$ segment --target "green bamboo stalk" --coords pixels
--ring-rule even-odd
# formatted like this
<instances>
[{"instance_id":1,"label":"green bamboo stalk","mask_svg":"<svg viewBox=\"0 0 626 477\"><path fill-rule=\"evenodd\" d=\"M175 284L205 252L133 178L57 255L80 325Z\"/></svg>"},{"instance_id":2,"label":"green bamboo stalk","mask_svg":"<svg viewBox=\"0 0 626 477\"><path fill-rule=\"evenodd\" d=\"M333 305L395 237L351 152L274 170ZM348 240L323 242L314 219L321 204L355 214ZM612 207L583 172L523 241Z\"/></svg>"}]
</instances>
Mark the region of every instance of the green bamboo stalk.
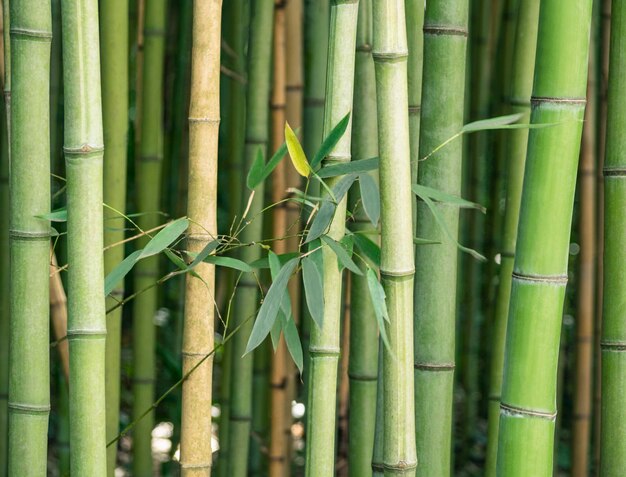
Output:
<instances>
[{"instance_id":1,"label":"green bamboo stalk","mask_svg":"<svg viewBox=\"0 0 626 477\"><path fill-rule=\"evenodd\" d=\"M222 0L193 0L193 27L191 89L189 125L190 130L188 215L191 221L188 239L190 252L198 253L217 236L217 161L220 105L219 101L221 18ZM212 358L204 359L214 349L214 311L215 265L201 264L196 268L197 278L188 274L186 285L184 334L183 341L183 374L195 371L183 382L183 400L181 446L181 473L183 477L210 476L212 463L211 436Z\"/></svg>"},{"instance_id":2,"label":"green bamboo stalk","mask_svg":"<svg viewBox=\"0 0 626 477\"><path fill-rule=\"evenodd\" d=\"M328 53L329 30L330 0L305 0L304 21L304 94L303 117L303 148L308 158L313 156L322 142L323 136L325 91ZM309 363L309 348L312 319L303 301L301 331L304 363ZM306 403L310 373L304 371L303 401ZM311 193L316 193L318 186L315 182L309 185Z\"/></svg>"},{"instance_id":3,"label":"green bamboo stalk","mask_svg":"<svg viewBox=\"0 0 626 477\"><path fill-rule=\"evenodd\" d=\"M408 53L404 2L400 0L374 1L374 41L373 54L376 70L380 171L381 223L381 281L386 294L389 319L385 326L390 345L383 347L384 445L384 476L400 475L414 476L417 463L414 414L413 338L412 333L414 264L413 260L412 203L408 110L407 61Z\"/></svg>"},{"instance_id":4,"label":"green bamboo stalk","mask_svg":"<svg viewBox=\"0 0 626 477\"><path fill-rule=\"evenodd\" d=\"M163 154L163 82L165 51L165 32L167 9L167 0L147 0L145 9L143 73L141 111L142 124L140 154L136 171L138 211L145 214L139 217L138 224L142 230L149 230L159 224L159 215L155 213L161 208L161 182ZM154 287L135 298L133 308L133 347L134 353L133 416L137 417L150 407L154 399L156 329L153 322L153 318L158 306L158 288ZM151 476L153 472L151 445L151 433L154 426L154 414L152 412L137 423L133 431L133 475L138 477ZM153 284L159 277L159 257L155 256L138 262L135 268L134 285L135 290L142 290ZM138 240L138 247L144 247L149 237Z\"/></svg>"},{"instance_id":5,"label":"green bamboo stalk","mask_svg":"<svg viewBox=\"0 0 626 477\"><path fill-rule=\"evenodd\" d=\"M0 100L0 477L6 477L8 468L8 406L9 354L9 305L10 297L9 285L10 281L9 268L10 261L9 248L9 178L8 111L3 94ZM3 87L7 82L7 78L10 74L10 66L5 60L6 56L4 51L9 48L10 41L5 41L4 31L0 36L1 43L0 50L2 56L2 77ZM4 23L8 18L8 6L3 5L3 13L0 28L5 29ZM5 4L9 3L5 0Z\"/></svg>"},{"instance_id":6,"label":"green bamboo stalk","mask_svg":"<svg viewBox=\"0 0 626 477\"><path fill-rule=\"evenodd\" d=\"M10 196L9 237L10 259L10 302L9 393L8 404L9 436L8 475L46 475L48 419L50 408L49 351L49 254L50 226L48 221L37 217L50 211L50 185L49 88L51 32L51 5L49 1L12 1L10 7L11 92L12 98L10 117L12 159L10 166Z\"/></svg>"},{"instance_id":7,"label":"green bamboo stalk","mask_svg":"<svg viewBox=\"0 0 626 477\"><path fill-rule=\"evenodd\" d=\"M70 350L70 447L71 475L106 476L105 365L105 347L106 325L104 288L103 243L103 143L98 26L98 6L96 0L62 0L63 52L65 97L65 138L64 147L66 162L68 223L68 290L69 302L68 335Z\"/></svg>"},{"instance_id":8,"label":"green bamboo stalk","mask_svg":"<svg viewBox=\"0 0 626 477\"><path fill-rule=\"evenodd\" d=\"M332 475L334 470L335 451L336 401L328 396L336 396L338 364L340 351L340 333L342 290L342 275L339 270L337 256L325 244L322 248L323 260L324 310L323 329L312 323L309 350L309 382L316 385L308 387L307 439L305 473L307 477ZM331 4L325 104L324 109L324 136L328 134L336 124L352 110L357 20L358 16L358 0L333 0ZM324 160L325 164L340 163L350 161L351 120L345 134ZM328 233L329 237L337 241L344 237L347 197L337 205ZM330 188L339 181L340 176L326 180Z\"/></svg>"},{"instance_id":9,"label":"green bamboo stalk","mask_svg":"<svg viewBox=\"0 0 626 477\"><path fill-rule=\"evenodd\" d=\"M101 57L103 107L103 121L105 150L104 161L104 202L124 215L126 207L126 176L128 117L128 107L129 7L129 0L117 0L113 2L100 3L100 25ZM119 430L121 329L122 325L122 310L120 306L107 316L106 365L106 396L107 442L115 438ZM104 246L124 240L124 219L109 209L105 210ZM124 247L117 246L106 251L104 257L105 274L109 274L124 258ZM107 450L107 476L113 477L115 473L117 450L117 445L110 445ZM124 290L122 280L106 302L107 309L123 298Z\"/></svg>"},{"instance_id":10,"label":"green bamboo stalk","mask_svg":"<svg viewBox=\"0 0 626 477\"><path fill-rule=\"evenodd\" d=\"M494 477L496 472L496 464L502 378L507 321L510 298L515 249L528 137L528 129L519 129L508 132L503 148L502 155L507 158L506 205L501 242L502 246L500 271L499 275L500 281L497 292L492 336L490 373L488 416L488 436L486 466L486 477ZM520 2L517 19L510 84L507 93L507 103L505 112L509 114L522 114L520 121L526 123L530 120L530 104L536 48L540 0Z\"/></svg>"},{"instance_id":11,"label":"green bamboo stalk","mask_svg":"<svg viewBox=\"0 0 626 477\"><path fill-rule=\"evenodd\" d=\"M378 362L378 329L372 304L366 274L366 265L360 260L360 265L363 275L352 274L350 289L351 317L348 373L350 381L349 402L349 430L348 467L350 477L370 476L375 433ZM378 156L376 88L375 68L372 53L372 0L361 0L359 7L356 48L352 142L352 153L354 161ZM353 232L373 233L372 240L378 240L378 233L371 225L362 205L359 187L352 187L349 196L350 211L353 211L354 222L351 228Z\"/></svg>"},{"instance_id":12,"label":"green bamboo stalk","mask_svg":"<svg viewBox=\"0 0 626 477\"><path fill-rule=\"evenodd\" d=\"M417 451L420 461L417 476L448 476L451 470L452 401L455 359L455 330L457 253L456 246L444 234L426 204L420 201L417 206L417 236L441 241L441 244L425 245L416 248L415 303L414 314L415 358L415 404ZM463 124L468 8L468 0L434 0L427 3L425 15L424 38L424 64L429 66L424 70L419 155L423 158L460 130ZM455 195L461 195L462 141L457 140L435 153L418 168L418 183ZM450 232L455 238L458 234L459 212L457 208L436 204Z\"/></svg>"},{"instance_id":13,"label":"green bamboo stalk","mask_svg":"<svg viewBox=\"0 0 626 477\"><path fill-rule=\"evenodd\" d=\"M231 405L229 421L229 449L236 449L237 453L231 453L229 457L227 476L232 477L246 477L248 470L248 459L252 412L252 386L253 354L244 355L254 321L247 319L256 314L258 303L257 283L252 274L246 274L240 279L233 309L233 327L241 327L233 339L231 393ZM266 157L269 134L269 98L270 88L273 14L274 4L273 0L263 0L252 3L248 56L248 86L246 104L245 151L245 170L249 170L259 150ZM241 234L241 240L245 243L256 242L262 238L263 222L259 214L263 206L264 187L261 183L254 191L247 217L249 222ZM261 257L261 250L255 246L242 248L241 257L247 264ZM248 202L247 191L242 191L243 203Z\"/></svg>"},{"instance_id":14,"label":"green bamboo stalk","mask_svg":"<svg viewBox=\"0 0 626 477\"><path fill-rule=\"evenodd\" d=\"M564 296L567 277L567 264L574 193L585 103L588 53L592 6L591 0L576 0L565 5L557 0L541 1L531 114L531 124L558 124L554 126L531 129L529 138L511 293L503 378L497 465L497 475L511 477L534 475L540 477L552 475L552 469L556 407L557 366Z\"/></svg>"},{"instance_id":15,"label":"green bamboo stalk","mask_svg":"<svg viewBox=\"0 0 626 477\"><path fill-rule=\"evenodd\" d=\"M384 477L384 458L383 454L384 450L384 399L383 390L384 386L383 365L383 341L379 337L378 350L378 371L377 384L376 407L376 415L374 441L371 466L372 470L372 477Z\"/></svg>"},{"instance_id":16,"label":"green bamboo stalk","mask_svg":"<svg viewBox=\"0 0 626 477\"><path fill-rule=\"evenodd\" d=\"M611 6L611 26L606 145L606 153L604 165L604 278L603 323L601 347L602 351L602 403L600 476L605 477L613 477L621 474L626 465L626 444L623 438L625 431L624 422L620 417L626 408L626 399L620 385L626 374L626 329L623 317L623 269L624 249L621 240L624 236L624 218L623 209L626 192L624 155L625 147L624 139L625 121L626 89L623 78L626 73L626 59L623 54L626 37L626 5L624 1L613 0Z\"/></svg>"}]
</instances>

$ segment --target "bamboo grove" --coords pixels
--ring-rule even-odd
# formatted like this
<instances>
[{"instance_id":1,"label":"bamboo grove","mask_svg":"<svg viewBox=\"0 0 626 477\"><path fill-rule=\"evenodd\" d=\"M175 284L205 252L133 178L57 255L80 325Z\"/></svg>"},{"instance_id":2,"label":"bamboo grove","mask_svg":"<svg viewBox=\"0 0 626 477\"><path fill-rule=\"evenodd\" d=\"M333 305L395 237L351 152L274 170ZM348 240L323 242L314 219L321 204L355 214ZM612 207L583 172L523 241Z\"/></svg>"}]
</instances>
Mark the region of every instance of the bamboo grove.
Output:
<instances>
[{"instance_id":1,"label":"bamboo grove","mask_svg":"<svg viewBox=\"0 0 626 477\"><path fill-rule=\"evenodd\" d=\"M626 224L626 0L2 0L0 118L0 477L46 476L321 477L623 477L626 473L626 301L624 236Z\"/></svg>"}]
</instances>

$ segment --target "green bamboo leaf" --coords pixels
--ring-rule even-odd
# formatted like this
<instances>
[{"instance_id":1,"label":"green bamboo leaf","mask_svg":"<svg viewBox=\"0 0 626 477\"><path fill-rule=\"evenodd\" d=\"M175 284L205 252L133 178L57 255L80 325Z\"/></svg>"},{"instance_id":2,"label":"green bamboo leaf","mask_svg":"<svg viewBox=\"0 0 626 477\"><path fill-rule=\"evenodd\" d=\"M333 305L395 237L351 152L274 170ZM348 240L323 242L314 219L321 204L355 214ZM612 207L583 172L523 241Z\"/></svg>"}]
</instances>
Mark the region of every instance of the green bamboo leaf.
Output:
<instances>
[{"instance_id":1,"label":"green bamboo leaf","mask_svg":"<svg viewBox=\"0 0 626 477\"><path fill-rule=\"evenodd\" d=\"M110 294L118 283L129 273L132 268L141 258L142 250L137 250L129 255L112 270L106 277L104 290L107 297Z\"/></svg>"},{"instance_id":2,"label":"green bamboo leaf","mask_svg":"<svg viewBox=\"0 0 626 477\"><path fill-rule=\"evenodd\" d=\"M143 250L139 258L141 259L155 255L163 251L184 233L187 229L189 225L189 220L185 218L180 218L170 223L151 239Z\"/></svg>"},{"instance_id":3,"label":"green bamboo leaf","mask_svg":"<svg viewBox=\"0 0 626 477\"><path fill-rule=\"evenodd\" d=\"M250 352L260 345L270 332L280 311L282 299L290 277L299 262L299 258L294 258L284 265L273 282L262 304L256 319L249 339L246 348L245 354Z\"/></svg>"},{"instance_id":4,"label":"green bamboo leaf","mask_svg":"<svg viewBox=\"0 0 626 477\"><path fill-rule=\"evenodd\" d=\"M447 226L444 220L436 206L430 198L426 196L423 196L422 199L426 204L430 210L438 224L444 233L448 238L451 241L462 251L481 261L487 261L483 255L472 249L461 245L454 237Z\"/></svg>"},{"instance_id":5,"label":"green bamboo leaf","mask_svg":"<svg viewBox=\"0 0 626 477\"><path fill-rule=\"evenodd\" d=\"M312 171L302 147L297 137L287 122L285 124L285 140L290 157L295 169L301 176L308 177Z\"/></svg>"},{"instance_id":6,"label":"green bamboo leaf","mask_svg":"<svg viewBox=\"0 0 626 477\"><path fill-rule=\"evenodd\" d=\"M261 147L258 147L257 153L250 169L247 176L246 181L247 187L251 190L255 189L263 180L262 178L264 166L264 161L263 152Z\"/></svg>"},{"instance_id":7,"label":"green bamboo leaf","mask_svg":"<svg viewBox=\"0 0 626 477\"><path fill-rule=\"evenodd\" d=\"M276 254L270 250L268 254L268 260L270 265L270 269L271 275L272 280L276 280L282 266L277 254ZM285 288L281 303L281 314L288 319L292 316L291 303L289 292L288 288Z\"/></svg>"},{"instance_id":8,"label":"green bamboo leaf","mask_svg":"<svg viewBox=\"0 0 626 477\"><path fill-rule=\"evenodd\" d=\"M442 242L435 240L427 239L416 237L413 238L413 243L416 245L424 245L439 244Z\"/></svg>"},{"instance_id":9,"label":"green bamboo leaf","mask_svg":"<svg viewBox=\"0 0 626 477\"><path fill-rule=\"evenodd\" d=\"M361 160L329 165L321 168L317 173L318 176L322 178L326 178L349 174L357 174L378 169L379 165L379 157L372 157L374 158L363 159Z\"/></svg>"},{"instance_id":10,"label":"green bamboo leaf","mask_svg":"<svg viewBox=\"0 0 626 477\"><path fill-rule=\"evenodd\" d=\"M386 296L383 288L380 283L376 274L369 266L366 273L367 279L368 287L378 325L379 331L384 344L389 349L391 349L386 333L384 321L389 322L389 318L386 303Z\"/></svg>"},{"instance_id":11,"label":"green bamboo leaf","mask_svg":"<svg viewBox=\"0 0 626 477\"><path fill-rule=\"evenodd\" d=\"M250 263L249 266L254 269L266 269L271 268L267 256L256 260ZM300 253L296 252L291 252L289 253L281 254L277 254L278 259L282 267L286 262L292 259L300 256Z\"/></svg>"},{"instance_id":12,"label":"green bamboo leaf","mask_svg":"<svg viewBox=\"0 0 626 477\"><path fill-rule=\"evenodd\" d=\"M341 265L357 275L361 275L363 274L359 267L354 263L344 245L334 240L328 236L326 235L321 237L324 242L330 247L337 257L340 264Z\"/></svg>"},{"instance_id":13,"label":"green bamboo leaf","mask_svg":"<svg viewBox=\"0 0 626 477\"><path fill-rule=\"evenodd\" d=\"M436 201L453 205L463 208L471 208L479 210L484 213L486 213L486 208L479 204L469 201L457 196L432 188L418 184L413 184L412 187L413 192L420 198L426 196Z\"/></svg>"},{"instance_id":14,"label":"green bamboo leaf","mask_svg":"<svg viewBox=\"0 0 626 477\"><path fill-rule=\"evenodd\" d=\"M303 352L301 343L295 323L293 319L288 319L283 322L283 326L282 328L287 347L290 354L301 375L303 371Z\"/></svg>"},{"instance_id":15,"label":"green bamboo leaf","mask_svg":"<svg viewBox=\"0 0 626 477\"><path fill-rule=\"evenodd\" d=\"M329 154L339 141L346 131L350 120L350 113L346 114L325 138L320 148L315 155L310 165L314 170L318 166L325 157Z\"/></svg>"},{"instance_id":16,"label":"green bamboo leaf","mask_svg":"<svg viewBox=\"0 0 626 477\"><path fill-rule=\"evenodd\" d=\"M336 206L334 203L328 202L324 202L314 218L310 228L307 234L307 238L304 243L308 243L318 238L324 233L326 232L333 218ZM340 202L356 179L357 175L351 174L340 179L340 180L333 188L333 194L337 202Z\"/></svg>"},{"instance_id":17,"label":"green bamboo leaf","mask_svg":"<svg viewBox=\"0 0 626 477\"><path fill-rule=\"evenodd\" d=\"M61 208L42 215L37 215L36 217L41 219L48 220L52 222L67 222L67 208Z\"/></svg>"},{"instance_id":18,"label":"green bamboo leaf","mask_svg":"<svg viewBox=\"0 0 626 477\"><path fill-rule=\"evenodd\" d=\"M216 250L219 245L219 240L213 240L206 245L195 257L191 263L188 268L192 269L196 267L200 263L206 259L212 252Z\"/></svg>"},{"instance_id":19,"label":"green bamboo leaf","mask_svg":"<svg viewBox=\"0 0 626 477\"><path fill-rule=\"evenodd\" d=\"M314 321L320 329L322 328L324 315L323 311L324 307L323 280L323 259L322 250L320 248L302 260L302 274L306 303L310 314Z\"/></svg>"},{"instance_id":20,"label":"green bamboo leaf","mask_svg":"<svg viewBox=\"0 0 626 477\"><path fill-rule=\"evenodd\" d=\"M167 248L164 252L168 259L178 268L183 271L187 271L188 267L187 263L178 255L172 251L168 249Z\"/></svg>"},{"instance_id":21,"label":"green bamboo leaf","mask_svg":"<svg viewBox=\"0 0 626 477\"><path fill-rule=\"evenodd\" d=\"M202 261L218 266L235 269L236 270L247 273L253 272L253 268L249 265L241 260L230 257L219 256L209 255Z\"/></svg>"},{"instance_id":22,"label":"green bamboo leaf","mask_svg":"<svg viewBox=\"0 0 626 477\"><path fill-rule=\"evenodd\" d=\"M489 130L498 129L516 122L523 117L523 114L519 113L518 114L514 114L495 117L476 121L465 124L462 129L462 132L466 133Z\"/></svg>"},{"instance_id":23,"label":"green bamboo leaf","mask_svg":"<svg viewBox=\"0 0 626 477\"><path fill-rule=\"evenodd\" d=\"M279 319L276 319L270 331L270 335L273 351L276 352L279 342L282 329L282 313L279 312Z\"/></svg>"},{"instance_id":24,"label":"green bamboo leaf","mask_svg":"<svg viewBox=\"0 0 626 477\"><path fill-rule=\"evenodd\" d=\"M381 257L381 251L379 245L363 234L359 233L354 233L353 236L354 242L356 246L371 263L373 265L377 268L380 267Z\"/></svg>"},{"instance_id":25,"label":"green bamboo leaf","mask_svg":"<svg viewBox=\"0 0 626 477\"><path fill-rule=\"evenodd\" d=\"M362 201L365 212L373 225L376 227L380 217L380 197L378 187L373 178L368 174L359 174L359 183Z\"/></svg>"}]
</instances>

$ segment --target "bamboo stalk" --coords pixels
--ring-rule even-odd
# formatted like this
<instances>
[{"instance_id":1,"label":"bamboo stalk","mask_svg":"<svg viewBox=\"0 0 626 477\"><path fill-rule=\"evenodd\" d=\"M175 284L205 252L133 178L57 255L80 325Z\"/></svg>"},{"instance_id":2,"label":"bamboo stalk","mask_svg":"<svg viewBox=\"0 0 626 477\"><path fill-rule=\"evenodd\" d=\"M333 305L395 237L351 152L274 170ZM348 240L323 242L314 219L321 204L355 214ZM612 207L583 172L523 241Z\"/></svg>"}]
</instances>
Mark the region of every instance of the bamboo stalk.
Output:
<instances>
[{"instance_id":1,"label":"bamboo stalk","mask_svg":"<svg viewBox=\"0 0 626 477\"><path fill-rule=\"evenodd\" d=\"M328 397L337 395L337 370L340 352L340 332L342 289L342 276L339 270L337 257L327 245L322 245L323 260L324 308L323 329L312 323L309 350L309 380L316 385L308 387L307 442L305 476L332 475L334 467L335 451L336 401ZM357 18L358 14L358 0L332 0L330 11L330 25L324 117L324 136L328 134L336 124L352 110ZM341 163L350 161L351 121L344 135L325 159L324 164ZM337 241L344 237L347 197L337 205L327 236ZM327 184L330 188L339 181L340 177L327 179Z\"/></svg>"},{"instance_id":2,"label":"bamboo stalk","mask_svg":"<svg viewBox=\"0 0 626 477\"><path fill-rule=\"evenodd\" d=\"M579 170L580 209L579 228L580 257L578 275L578 290L575 353L575 387L572 432L572 477L588 477L590 458L592 402L593 358L593 332L595 309L596 237L597 232L596 221L596 186L597 182L596 169L596 125L594 120L596 116L595 54L592 47L589 57L589 76L587 86L587 106L585 112L585 124L583 128L582 145Z\"/></svg>"},{"instance_id":3,"label":"bamboo stalk","mask_svg":"<svg viewBox=\"0 0 626 477\"><path fill-rule=\"evenodd\" d=\"M103 121L105 150L104 161L104 202L124 215L126 208L126 189L128 114L128 102L129 10L129 0L118 0L114 2L100 3L100 19L101 59L103 106ZM120 307L107 315L106 365L106 395L107 443L115 438L119 431L120 379L120 362L122 323L122 308ZM105 215L104 245L107 246L124 240L124 220L116 213L106 208ZM105 274L109 274L124 258L124 247L115 247L105 252L104 259ZM117 445L112 445L107 448L107 476L113 477L115 473L117 452ZM107 309L124 297L123 280L106 300Z\"/></svg>"},{"instance_id":4,"label":"bamboo stalk","mask_svg":"<svg viewBox=\"0 0 626 477\"><path fill-rule=\"evenodd\" d=\"M626 464L626 443L622 437L625 433L624 422L618 416L623 415L626 404L622 383L626 374L626 331L623 318L623 269L624 249L621 241L624 236L624 218L623 209L626 196L624 177L624 141L626 88L622 80L626 71L626 62L623 54L626 37L626 6L623 1L614 0L611 5L610 63L608 82L608 103L606 141L606 153L604 165L604 276L603 325L601 341L602 359L602 408L600 476L611 477L621 475Z\"/></svg>"},{"instance_id":5,"label":"bamboo stalk","mask_svg":"<svg viewBox=\"0 0 626 477\"><path fill-rule=\"evenodd\" d=\"M336 472L337 477L348 477L349 439L348 431L349 423L349 394L350 390L349 381L349 374L348 370L349 366L351 323L351 274L346 273L342 304L341 329L340 345L342 352L339 362L338 375L337 402L337 431L338 441L337 445Z\"/></svg>"},{"instance_id":6,"label":"bamboo stalk","mask_svg":"<svg viewBox=\"0 0 626 477\"><path fill-rule=\"evenodd\" d=\"M147 0L145 7L143 74L141 109L141 133L140 154L136 170L137 192L137 205L139 212L146 214L139 217L138 224L143 231L158 226L159 216L153 212L160 210L161 200L161 179L163 155L163 84L166 16L167 12L165 0ZM158 306L158 287L153 287L133 300L133 348L134 352L133 407L132 415L137 417L150 407L154 399L155 375L155 353L156 333L153 318ZM151 435L154 424L154 413L150 414L137 423L133 430L133 474L138 477L151 476L153 472L151 441ZM134 289L143 290L158 279L159 271L159 257L155 256L141 261L134 268ZM149 238L144 236L136 242L138 247L145 246Z\"/></svg>"},{"instance_id":7,"label":"bamboo stalk","mask_svg":"<svg viewBox=\"0 0 626 477\"><path fill-rule=\"evenodd\" d=\"M62 11L64 76L65 94L65 138L64 147L66 162L68 223L68 287L69 303L68 336L70 352L70 455L72 475L104 476L106 472L105 369L105 350L106 320L103 290L104 272L102 253L103 245L102 170L103 144L97 2L92 0L62 0Z\"/></svg>"},{"instance_id":8,"label":"bamboo stalk","mask_svg":"<svg viewBox=\"0 0 626 477\"><path fill-rule=\"evenodd\" d=\"M370 476L375 435L378 362L378 329L366 277L352 274L350 287L351 295L351 318L348 374L350 379L349 410L350 408L348 463L350 477ZM359 11L356 48L352 143L352 156L355 161L378 156L376 88L375 68L372 53L372 0L362 0L359 5ZM378 240L378 235L370 223L362 205L359 189L354 186L349 193L350 210L353 211L354 222L350 229L354 232L373 233L372 240ZM366 265L359 260L361 270L365 273Z\"/></svg>"},{"instance_id":9,"label":"bamboo stalk","mask_svg":"<svg viewBox=\"0 0 626 477\"><path fill-rule=\"evenodd\" d=\"M51 259L49 284L50 294L50 317L55 339L59 342L56 346L65 380L64 386L69 384L69 370L70 366L69 357L69 347L68 342L65 338L67 334L68 317L67 310L67 299L61 278L61 274L58 271L58 264L54 251L51 252Z\"/></svg>"},{"instance_id":10,"label":"bamboo stalk","mask_svg":"<svg viewBox=\"0 0 626 477\"><path fill-rule=\"evenodd\" d=\"M233 309L233 327L241 327L232 342L232 358L231 404L229 420L229 449L238 451L229 455L227 476L232 477L246 477L248 470L248 457L250 446L250 436L252 413L252 384L253 354L244 355L253 324L252 320L245 320L256 314L258 303L257 283L252 274L246 274L240 279ZM245 153L245 171L250 168L259 150L265 158L267 152L270 84L273 17L274 2L270 0L264 0L252 3L248 56L248 85L255 85L248 88L246 102ZM247 225L240 236L243 243L250 243L260 240L262 236L263 222L259 215L263 205L264 187L262 183L255 189L247 217L255 217ZM248 263L260 258L260 248L253 246L241 249L241 258ZM247 202L246 191L242 191L242 196Z\"/></svg>"},{"instance_id":11,"label":"bamboo stalk","mask_svg":"<svg viewBox=\"0 0 626 477\"><path fill-rule=\"evenodd\" d=\"M389 319L385 326L390 345L383 347L384 443L384 476L399 475L414 476L417 463L414 416L413 349L413 338L412 333L414 265L413 261L412 202L408 110L407 63L408 54L404 2L400 0L374 1L373 10L373 31L374 37L373 56L376 67L379 153L380 161L381 233L381 281L386 294Z\"/></svg>"},{"instance_id":12,"label":"bamboo stalk","mask_svg":"<svg viewBox=\"0 0 626 477\"><path fill-rule=\"evenodd\" d=\"M552 127L539 128L530 130L512 284L504 367L498 448L497 475L510 477L534 475L539 477L552 475L552 469L556 408L556 376L564 296L567 277L567 264L574 192L585 102L589 37L591 21L591 0L572 1L564 9L561 1L545 0L541 3L531 113L531 124L558 124Z\"/></svg>"},{"instance_id":13,"label":"bamboo stalk","mask_svg":"<svg viewBox=\"0 0 626 477\"><path fill-rule=\"evenodd\" d=\"M486 477L494 477L496 472L502 379L507 322L510 299L512 275L516 245L518 223L527 147L528 129L517 129L509 132L503 147L502 156L507 157L506 206L502 232L501 249L500 281L496 296L495 313L492 335L492 347L490 369L488 420L488 436L486 466ZM537 39L537 35L540 1L534 0L519 3L514 45L510 84L507 88L507 98L506 113L522 114L520 121L526 122L530 121L530 104Z\"/></svg>"},{"instance_id":14,"label":"bamboo stalk","mask_svg":"<svg viewBox=\"0 0 626 477\"><path fill-rule=\"evenodd\" d=\"M46 475L48 418L50 409L49 350L49 252L50 226L48 221L37 217L50 211L49 163L50 159L49 116L49 88L51 29L51 6L49 1L13 1L10 6L11 50L10 68L12 101L9 120L12 157L10 165L10 207L9 225L10 281L10 327L8 408L9 440L8 475Z\"/></svg>"},{"instance_id":15,"label":"bamboo stalk","mask_svg":"<svg viewBox=\"0 0 626 477\"><path fill-rule=\"evenodd\" d=\"M198 253L217 236L217 154L220 106L219 98L221 18L222 0L201 1L194 0L190 113L189 184L188 212L191 222L188 239L190 252ZM181 469L183 477L210 476L212 462L211 439L212 358L207 359L196 369L198 362L213 351L215 269L214 265L202 264L195 268L199 278L188 275L186 285L184 334L183 341L183 375L195 367L194 372L184 381L181 444Z\"/></svg>"},{"instance_id":16,"label":"bamboo stalk","mask_svg":"<svg viewBox=\"0 0 626 477\"><path fill-rule=\"evenodd\" d=\"M417 438L417 451L420 461L417 476L448 476L451 470L452 399L455 359L455 329L457 254L456 246L443 233L426 204L420 201L417 206L417 236L441 241L441 244L420 246L416 248L415 303L414 314L415 360L415 414ZM427 2L425 15L424 38L424 64L429 66L424 70L419 155L423 158L460 130L463 124L468 8L468 0L441 1L436 0ZM455 195L461 194L462 142L457 140L434 154L419 165L418 183ZM436 204L449 230L454 237L458 235L459 213L457 208Z\"/></svg>"}]
</instances>

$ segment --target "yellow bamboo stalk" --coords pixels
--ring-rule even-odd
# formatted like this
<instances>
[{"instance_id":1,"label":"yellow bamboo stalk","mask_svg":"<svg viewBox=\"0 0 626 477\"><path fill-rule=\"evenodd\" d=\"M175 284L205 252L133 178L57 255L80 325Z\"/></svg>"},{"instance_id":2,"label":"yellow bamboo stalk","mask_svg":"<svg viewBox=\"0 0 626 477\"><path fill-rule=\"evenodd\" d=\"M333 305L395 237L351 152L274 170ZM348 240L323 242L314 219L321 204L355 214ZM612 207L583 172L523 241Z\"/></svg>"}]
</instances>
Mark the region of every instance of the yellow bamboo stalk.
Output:
<instances>
[{"instance_id":1,"label":"yellow bamboo stalk","mask_svg":"<svg viewBox=\"0 0 626 477\"><path fill-rule=\"evenodd\" d=\"M190 110L189 117L189 180L188 213L191 223L189 230L188 247L191 252L199 252L217 236L217 161L220 106L219 99L221 18L222 0L194 0ZM203 262L195 270L199 278L188 275L186 283L185 310L183 340L183 374L198 366L183 383L181 444L181 472L183 477L209 477L211 473L212 457L211 439L212 357L207 357L214 349L214 306L215 266Z\"/></svg>"},{"instance_id":2,"label":"yellow bamboo stalk","mask_svg":"<svg viewBox=\"0 0 626 477\"><path fill-rule=\"evenodd\" d=\"M67 322L68 318L67 305L67 297L63 285L55 253L53 250L51 255L50 278L50 310L51 320L54 336L58 343L56 346L66 383L69 383L69 347L67 338Z\"/></svg>"}]
</instances>

